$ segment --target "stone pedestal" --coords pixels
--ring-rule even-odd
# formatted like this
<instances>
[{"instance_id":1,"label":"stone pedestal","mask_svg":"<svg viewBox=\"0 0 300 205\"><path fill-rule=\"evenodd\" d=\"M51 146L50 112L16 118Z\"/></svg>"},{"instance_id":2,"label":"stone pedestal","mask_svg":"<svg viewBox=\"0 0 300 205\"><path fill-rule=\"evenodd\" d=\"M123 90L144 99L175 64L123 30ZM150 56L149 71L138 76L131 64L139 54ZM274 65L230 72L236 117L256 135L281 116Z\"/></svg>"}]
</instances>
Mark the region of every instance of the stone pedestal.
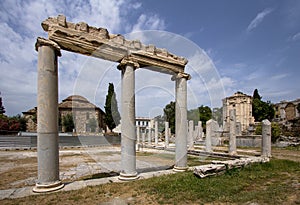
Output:
<instances>
[{"instance_id":1,"label":"stone pedestal","mask_svg":"<svg viewBox=\"0 0 300 205\"><path fill-rule=\"evenodd\" d=\"M229 154L231 155L235 155L237 154L236 149L236 111L237 110L233 109L229 111L230 122L229 139Z\"/></svg>"},{"instance_id":2,"label":"stone pedestal","mask_svg":"<svg viewBox=\"0 0 300 205\"><path fill-rule=\"evenodd\" d=\"M38 74L37 113L37 131L38 135L37 140L38 175L38 180L35 187L33 189L34 192L48 192L58 190L64 186L59 179L59 158L58 135L58 75L57 56L61 56L59 48L55 43L49 40L38 38L36 45L36 48L38 52Z\"/></svg>"},{"instance_id":3,"label":"stone pedestal","mask_svg":"<svg viewBox=\"0 0 300 205\"><path fill-rule=\"evenodd\" d=\"M263 157L271 157L271 122L268 120L266 119L262 121L262 138L261 155Z\"/></svg>"},{"instance_id":4,"label":"stone pedestal","mask_svg":"<svg viewBox=\"0 0 300 205\"><path fill-rule=\"evenodd\" d=\"M122 69L122 88L121 105L122 109L121 116L122 123L121 130L121 171L119 177L120 180L133 180L138 178L138 174L136 170L136 146L135 148L136 140L135 117L135 68L134 63L126 61L124 63L122 60L122 64L118 67Z\"/></svg>"},{"instance_id":5,"label":"stone pedestal","mask_svg":"<svg viewBox=\"0 0 300 205\"><path fill-rule=\"evenodd\" d=\"M175 120L176 118L175 125L175 165L173 170L178 172L187 170L187 115L187 80L189 76L183 76L179 74L175 77L176 83L176 87L175 91L176 95L175 112Z\"/></svg>"}]
</instances>

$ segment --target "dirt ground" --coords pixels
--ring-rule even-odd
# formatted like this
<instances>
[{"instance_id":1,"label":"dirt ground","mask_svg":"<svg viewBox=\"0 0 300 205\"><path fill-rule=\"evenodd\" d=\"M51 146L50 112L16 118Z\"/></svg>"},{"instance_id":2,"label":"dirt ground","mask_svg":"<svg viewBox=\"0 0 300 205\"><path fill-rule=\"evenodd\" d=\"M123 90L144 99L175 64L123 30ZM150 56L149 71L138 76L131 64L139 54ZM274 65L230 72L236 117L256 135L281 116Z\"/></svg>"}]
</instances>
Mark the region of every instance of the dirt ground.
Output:
<instances>
[{"instance_id":1,"label":"dirt ground","mask_svg":"<svg viewBox=\"0 0 300 205\"><path fill-rule=\"evenodd\" d=\"M116 175L119 171L120 167L120 147L109 147L103 148L77 148L60 150L60 179L64 182L68 182L91 177L100 173ZM36 150L12 151L2 151L0 153L0 190L14 188L18 188L26 186L31 186L36 183L37 175L37 154ZM152 171L156 169L165 169L172 166L174 162L174 153L152 150L152 152L146 151L148 152L141 152L137 153L137 165L139 168L139 172ZM300 162L299 149L272 148L272 155L274 158L291 160ZM256 149L251 150L249 148L244 151L256 153L260 150ZM202 158L198 160L201 163L208 160Z\"/></svg>"}]
</instances>

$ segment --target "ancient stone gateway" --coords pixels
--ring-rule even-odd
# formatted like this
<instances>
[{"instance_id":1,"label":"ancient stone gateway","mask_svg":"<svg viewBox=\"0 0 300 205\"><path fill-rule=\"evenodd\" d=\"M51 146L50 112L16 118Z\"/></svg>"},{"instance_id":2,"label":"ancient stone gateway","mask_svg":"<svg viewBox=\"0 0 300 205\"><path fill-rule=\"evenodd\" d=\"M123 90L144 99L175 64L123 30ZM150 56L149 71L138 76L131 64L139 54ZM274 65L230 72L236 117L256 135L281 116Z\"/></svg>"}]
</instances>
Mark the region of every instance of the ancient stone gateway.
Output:
<instances>
[{"instance_id":1,"label":"ancient stone gateway","mask_svg":"<svg viewBox=\"0 0 300 205\"><path fill-rule=\"evenodd\" d=\"M184 73L184 69L187 62L186 58L179 57L170 53L166 50L157 48L152 45L145 45L138 41L132 41L126 40L123 36L111 34L105 29L92 27L85 23L73 23L67 22L65 16L61 15L54 18L51 17L42 22L42 27L48 34L48 39L38 37L35 47L38 52L38 146L38 181L33 191L41 192L53 191L64 187L59 178L58 123L58 72L57 59L61 54L61 49L119 63L118 68L121 72L122 87L121 92L122 123L121 130L121 171L119 177L122 180L132 180L138 178L138 174L136 170L136 149L135 145L136 141L135 120L135 70L139 68L143 68L165 73L172 75L172 79L175 83L176 105L176 140L175 163L174 171L185 171L187 167L187 82L190 78L190 74Z\"/></svg>"}]
</instances>

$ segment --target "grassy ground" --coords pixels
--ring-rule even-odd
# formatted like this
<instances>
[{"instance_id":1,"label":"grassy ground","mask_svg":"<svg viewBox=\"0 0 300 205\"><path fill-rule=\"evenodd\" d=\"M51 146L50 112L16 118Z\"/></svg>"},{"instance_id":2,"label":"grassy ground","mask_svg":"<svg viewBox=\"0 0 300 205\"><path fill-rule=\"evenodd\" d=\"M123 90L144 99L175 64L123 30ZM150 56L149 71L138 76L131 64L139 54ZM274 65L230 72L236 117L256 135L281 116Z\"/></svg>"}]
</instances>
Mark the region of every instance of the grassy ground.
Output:
<instances>
[{"instance_id":1,"label":"grassy ground","mask_svg":"<svg viewBox=\"0 0 300 205\"><path fill-rule=\"evenodd\" d=\"M252 165L239 170L231 170L221 176L217 176L201 179L194 176L192 172L188 172L125 183L116 183L87 188L76 191L64 192L60 192L27 197L18 199L2 200L0 204L102 204L100 203L109 204L205 204L209 203L226 204L248 204L252 203L265 204L300 204L300 163L296 161L292 161L283 159L272 159L270 163Z\"/></svg>"}]
</instances>

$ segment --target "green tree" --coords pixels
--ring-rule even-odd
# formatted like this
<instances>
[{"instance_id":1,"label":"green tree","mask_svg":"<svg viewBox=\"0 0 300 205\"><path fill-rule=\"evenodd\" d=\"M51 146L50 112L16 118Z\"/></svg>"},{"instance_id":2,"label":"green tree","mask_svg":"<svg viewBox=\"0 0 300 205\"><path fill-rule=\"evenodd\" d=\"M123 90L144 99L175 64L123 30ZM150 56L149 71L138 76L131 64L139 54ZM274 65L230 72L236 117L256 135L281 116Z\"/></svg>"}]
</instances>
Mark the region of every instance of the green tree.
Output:
<instances>
[{"instance_id":1,"label":"green tree","mask_svg":"<svg viewBox=\"0 0 300 205\"><path fill-rule=\"evenodd\" d=\"M73 118L72 114L69 113L67 114L62 117L62 124L65 129L65 132L72 132L74 128L75 127Z\"/></svg>"},{"instance_id":2,"label":"green tree","mask_svg":"<svg viewBox=\"0 0 300 205\"><path fill-rule=\"evenodd\" d=\"M27 122L26 118L22 116L19 114L13 117L13 119L14 117L19 124L20 124L19 129L19 131L26 131L27 125L26 126Z\"/></svg>"},{"instance_id":3,"label":"green tree","mask_svg":"<svg viewBox=\"0 0 300 205\"><path fill-rule=\"evenodd\" d=\"M2 104L2 97L0 97L0 114L4 114L5 113L5 109L3 105Z\"/></svg>"},{"instance_id":4,"label":"green tree","mask_svg":"<svg viewBox=\"0 0 300 205\"><path fill-rule=\"evenodd\" d=\"M253 116L255 119L255 121L259 122L265 119L267 119L271 121L274 117L275 111L270 101L265 102L260 99L263 98L259 95L257 89L255 89L254 92L253 96L252 109Z\"/></svg>"},{"instance_id":5,"label":"green tree","mask_svg":"<svg viewBox=\"0 0 300 205\"><path fill-rule=\"evenodd\" d=\"M121 120L120 114L118 110L117 104L116 95L114 91L114 87L113 83L109 83L108 92L107 96L106 94L105 110L106 113L105 118L105 122L109 129L111 130L115 128L119 123L120 125L120 118Z\"/></svg>"},{"instance_id":6,"label":"green tree","mask_svg":"<svg viewBox=\"0 0 300 205\"><path fill-rule=\"evenodd\" d=\"M262 97L260 96L257 89L255 89L253 95L253 99L257 99L261 100Z\"/></svg>"},{"instance_id":7,"label":"green tree","mask_svg":"<svg viewBox=\"0 0 300 205\"><path fill-rule=\"evenodd\" d=\"M172 133L175 133L175 102L171 101L170 103L165 106L164 111L164 116L166 121L169 122L169 126L171 130Z\"/></svg>"},{"instance_id":8,"label":"green tree","mask_svg":"<svg viewBox=\"0 0 300 205\"><path fill-rule=\"evenodd\" d=\"M19 114L15 116L9 117L2 114L0 114L0 130L5 131L15 131L13 132L20 131L26 131L26 126L27 120Z\"/></svg>"},{"instance_id":9,"label":"green tree","mask_svg":"<svg viewBox=\"0 0 300 205\"><path fill-rule=\"evenodd\" d=\"M201 105L201 106L195 109L192 109L187 112L188 118L188 120L193 120L196 124L199 120L202 121L203 128L205 131L206 125L206 121L209 121L207 120L212 119L212 113L211 109L207 106L205 106Z\"/></svg>"}]
</instances>

